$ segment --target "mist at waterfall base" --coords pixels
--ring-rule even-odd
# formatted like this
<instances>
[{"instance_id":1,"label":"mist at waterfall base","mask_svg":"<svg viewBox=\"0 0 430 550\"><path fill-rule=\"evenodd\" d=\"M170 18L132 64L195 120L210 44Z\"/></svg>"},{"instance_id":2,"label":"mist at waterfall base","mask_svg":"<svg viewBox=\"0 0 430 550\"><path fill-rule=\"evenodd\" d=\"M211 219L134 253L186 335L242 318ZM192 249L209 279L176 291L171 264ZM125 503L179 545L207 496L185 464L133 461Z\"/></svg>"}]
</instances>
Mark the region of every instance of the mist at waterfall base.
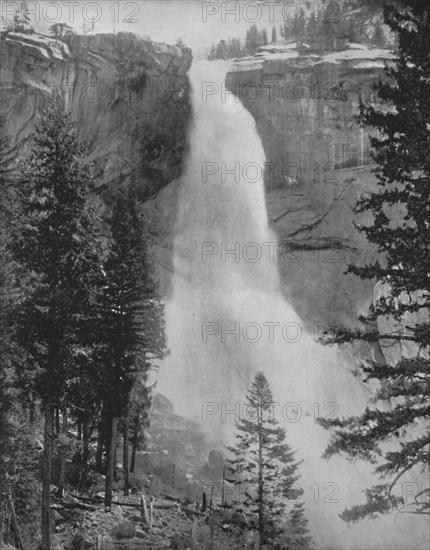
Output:
<instances>
[{"instance_id":1,"label":"mist at waterfall base","mask_svg":"<svg viewBox=\"0 0 430 550\"><path fill-rule=\"evenodd\" d=\"M166 325L170 355L160 366L157 390L172 401L176 413L196 421L220 450L233 439L235 415L228 412L245 403L244 397L257 371L265 372L278 405L275 414L302 463L300 467L302 490L310 528L317 548L336 549L411 549L426 548L426 528L423 519L409 514L400 516L394 521L393 515L348 526L337 516L344 508L363 501L362 491L378 481L372 477L370 465L359 462L352 464L341 456L325 461L321 457L330 435L315 423L315 412L325 416L334 412L341 417L362 412L369 397L368 390L352 375L335 348L328 348L315 343L313 335L306 332L300 319L281 294L277 265L268 255L255 262L215 254L203 257L204 243L215 243L211 251L225 243L229 250L238 242L241 248L248 243L276 243L276 238L268 225L263 181L236 180L234 176L221 181L221 173L203 179L202 165L209 162L230 167L255 163L264 166L265 155L253 118L237 99L229 94L203 97L202 84L207 82L223 83L228 66L226 62L194 62L190 72L192 90L193 122L190 129L188 162L181 181L175 242L173 294L166 305ZM242 328L249 323L255 323L263 329L259 342L250 342L255 334L249 329L249 338L243 338ZM290 323L292 327L302 327L302 333L297 342L293 332L290 341L282 337L281 328ZM239 343L234 334L221 334L222 322L228 330L240 323ZM280 323L270 339L268 323ZM205 326L210 326L213 334L202 335Z\"/></svg>"}]
</instances>

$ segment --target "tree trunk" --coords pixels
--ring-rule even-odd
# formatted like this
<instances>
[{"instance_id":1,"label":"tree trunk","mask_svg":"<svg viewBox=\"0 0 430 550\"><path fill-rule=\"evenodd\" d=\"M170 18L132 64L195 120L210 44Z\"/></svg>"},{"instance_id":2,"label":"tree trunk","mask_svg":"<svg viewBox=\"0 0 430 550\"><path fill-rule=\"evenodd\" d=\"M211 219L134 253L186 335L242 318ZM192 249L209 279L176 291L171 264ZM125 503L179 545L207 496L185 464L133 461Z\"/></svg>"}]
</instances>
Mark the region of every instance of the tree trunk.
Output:
<instances>
[{"instance_id":1,"label":"tree trunk","mask_svg":"<svg viewBox=\"0 0 430 550\"><path fill-rule=\"evenodd\" d=\"M66 451L63 445L60 442L59 449L59 476L58 495L59 499L63 497L65 481L66 469ZM67 412L63 410L62 432L64 436L67 432Z\"/></svg>"},{"instance_id":2,"label":"tree trunk","mask_svg":"<svg viewBox=\"0 0 430 550\"><path fill-rule=\"evenodd\" d=\"M134 427L133 427L132 448L131 458L130 469L130 473L134 473L135 469L136 457L138 443L139 431L139 426L134 422L133 421Z\"/></svg>"},{"instance_id":3,"label":"tree trunk","mask_svg":"<svg viewBox=\"0 0 430 550\"><path fill-rule=\"evenodd\" d=\"M130 472L134 474L135 468L137 447L137 446L133 441L132 447L130 465Z\"/></svg>"},{"instance_id":4,"label":"tree trunk","mask_svg":"<svg viewBox=\"0 0 430 550\"><path fill-rule=\"evenodd\" d=\"M153 512L154 506L154 498L152 495L150 499L149 512L149 523L148 527L150 532L152 531L153 525L153 520L154 516Z\"/></svg>"},{"instance_id":5,"label":"tree trunk","mask_svg":"<svg viewBox=\"0 0 430 550\"><path fill-rule=\"evenodd\" d=\"M115 462L115 458L116 440L118 417L111 415L109 424L110 430L110 440L108 444L107 455L106 473L105 492L105 506L110 508L112 501L112 488L114 472Z\"/></svg>"},{"instance_id":6,"label":"tree trunk","mask_svg":"<svg viewBox=\"0 0 430 550\"><path fill-rule=\"evenodd\" d=\"M97 471L100 472L102 471L102 460L103 452L104 434L105 430L104 429L104 415L102 414L98 427L97 442L96 454L95 461L95 466Z\"/></svg>"},{"instance_id":7,"label":"tree trunk","mask_svg":"<svg viewBox=\"0 0 430 550\"><path fill-rule=\"evenodd\" d=\"M214 516L212 513L210 516L210 543L209 550L214 550L214 537L215 539L214 532Z\"/></svg>"},{"instance_id":8,"label":"tree trunk","mask_svg":"<svg viewBox=\"0 0 430 550\"><path fill-rule=\"evenodd\" d=\"M55 432L57 436L60 435L61 430L60 423L60 419L59 408L58 405L55 409Z\"/></svg>"},{"instance_id":9,"label":"tree trunk","mask_svg":"<svg viewBox=\"0 0 430 550\"><path fill-rule=\"evenodd\" d=\"M141 495L141 518L143 522L147 525L149 525L149 518L147 506L146 497L143 495Z\"/></svg>"},{"instance_id":10,"label":"tree trunk","mask_svg":"<svg viewBox=\"0 0 430 550\"><path fill-rule=\"evenodd\" d=\"M126 410L125 413L123 423L124 432L123 435L123 459L124 481L124 496L129 496L129 426L128 413Z\"/></svg>"},{"instance_id":11,"label":"tree trunk","mask_svg":"<svg viewBox=\"0 0 430 550\"><path fill-rule=\"evenodd\" d=\"M19 550L25 550L18 524L15 511L11 490L10 490L9 494L10 516L11 524L14 531L15 537Z\"/></svg>"},{"instance_id":12,"label":"tree trunk","mask_svg":"<svg viewBox=\"0 0 430 550\"><path fill-rule=\"evenodd\" d=\"M115 482L118 481L118 470L116 467L117 463L118 465L117 447L115 442L114 455L114 476L113 478Z\"/></svg>"},{"instance_id":13,"label":"tree trunk","mask_svg":"<svg viewBox=\"0 0 430 550\"><path fill-rule=\"evenodd\" d=\"M223 468L222 489L222 506L225 510L226 501L225 496L225 465Z\"/></svg>"},{"instance_id":14,"label":"tree trunk","mask_svg":"<svg viewBox=\"0 0 430 550\"><path fill-rule=\"evenodd\" d=\"M29 416L30 424L32 424L33 425L36 419L35 410L35 405L34 398L32 392L30 392L29 399L30 400L29 405Z\"/></svg>"},{"instance_id":15,"label":"tree trunk","mask_svg":"<svg viewBox=\"0 0 430 550\"><path fill-rule=\"evenodd\" d=\"M42 539L41 550L50 550L51 523L50 506L50 493L51 471L52 441L52 431L54 416L52 404L48 403L45 407L44 434L43 464L42 479L42 495L41 518L41 525Z\"/></svg>"},{"instance_id":16,"label":"tree trunk","mask_svg":"<svg viewBox=\"0 0 430 550\"><path fill-rule=\"evenodd\" d=\"M262 422L262 410L260 405L258 412L258 458L259 456L258 464L258 523L259 527L258 528L260 537L259 538L259 548L261 548L265 541L264 538L264 490L263 467L263 445Z\"/></svg>"},{"instance_id":17,"label":"tree trunk","mask_svg":"<svg viewBox=\"0 0 430 550\"><path fill-rule=\"evenodd\" d=\"M84 489L86 485L88 468L89 450L89 429L88 420L89 419L85 418L82 423L83 446L82 451L81 474L81 481L82 489Z\"/></svg>"}]
</instances>

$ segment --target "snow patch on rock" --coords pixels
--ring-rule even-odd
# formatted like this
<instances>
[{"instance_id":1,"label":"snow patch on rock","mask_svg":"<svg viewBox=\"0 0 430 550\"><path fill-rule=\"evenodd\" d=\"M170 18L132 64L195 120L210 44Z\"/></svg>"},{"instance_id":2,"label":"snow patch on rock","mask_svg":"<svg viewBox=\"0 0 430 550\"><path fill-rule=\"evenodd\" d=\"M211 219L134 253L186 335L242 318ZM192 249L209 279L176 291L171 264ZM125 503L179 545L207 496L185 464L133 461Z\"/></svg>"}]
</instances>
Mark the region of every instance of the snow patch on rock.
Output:
<instances>
[{"instance_id":1,"label":"snow patch on rock","mask_svg":"<svg viewBox=\"0 0 430 550\"><path fill-rule=\"evenodd\" d=\"M283 62L298 58L310 67L320 63L335 64L350 63L354 68L361 69L375 69L383 68L385 61L392 59L392 53L389 49L374 48L370 48L362 44L349 44L347 49L326 53L322 55L314 51L304 52L299 51L297 42L290 42L285 44L271 44L266 46L260 47L258 52L253 56L249 56L233 60L231 71L236 72L259 70L263 68L266 62L278 61Z\"/></svg>"},{"instance_id":2,"label":"snow patch on rock","mask_svg":"<svg viewBox=\"0 0 430 550\"><path fill-rule=\"evenodd\" d=\"M6 42L19 43L25 48L32 49L36 51L46 58L54 58L62 60L66 57L70 57L70 52L67 44L59 40L43 35L35 33L35 34L14 33L10 32L6 38Z\"/></svg>"}]
</instances>

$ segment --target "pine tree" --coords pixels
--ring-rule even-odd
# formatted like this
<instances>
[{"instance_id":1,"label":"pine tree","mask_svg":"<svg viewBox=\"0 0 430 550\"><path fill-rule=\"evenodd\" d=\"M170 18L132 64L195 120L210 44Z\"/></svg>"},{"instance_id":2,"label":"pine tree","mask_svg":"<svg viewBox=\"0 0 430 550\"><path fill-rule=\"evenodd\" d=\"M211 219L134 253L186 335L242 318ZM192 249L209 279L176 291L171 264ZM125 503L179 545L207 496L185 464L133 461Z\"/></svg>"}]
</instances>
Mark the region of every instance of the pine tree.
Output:
<instances>
[{"instance_id":1,"label":"pine tree","mask_svg":"<svg viewBox=\"0 0 430 550\"><path fill-rule=\"evenodd\" d=\"M251 54L255 53L260 45L261 45L260 34L256 25L254 24L247 30L246 35L245 48L247 52Z\"/></svg>"},{"instance_id":2,"label":"pine tree","mask_svg":"<svg viewBox=\"0 0 430 550\"><path fill-rule=\"evenodd\" d=\"M56 38L62 38L63 36L67 36L75 33L75 32L71 26L70 26L66 23L55 23L49 27L49 31L51 35L52 36Z\"/></svg>"},{"instance_id":3,"label":"pine tree","mask_svg":"<svg viewBox=\"0 0 430 550\"><path fill-rule=\"evenodd\" d=\"M107 458L105 504L110 507L112 494L112 482L114 467L114 453L118 420L126 414L128 407L130 394L137 377L145 377L154 360L161 359L165 353L164 309L156 293L157 287L149 245L149 237L146 223L139 211L139 202L130 192L126 195L119 191L113 206L111 222L111 239L109 255L104 265L105 283L100 304L100 317L99 332L100 390L108 423L110 435L107 448Z\"/></svg>"},{"instance_id":4,"label":"pine tree","mask_svg":"<svg viewBox=\"0 0 430 550\"><path fill-rule=\"evenodd\" d=\"M0 308L1 312L0 321L0 447L1 451L0 456L0 538L6 530L4 523L5 514L3 512L9 497L9 487L8 478L11 473L11 466L15 458L13 451L12 440L14 433L11 417L14 402L13 387L13 340L12 321L14 298L13 294L14 288L13 275L8 247L10 235L11 214L13 210L11 179L13 171L13 155L8 140L5 136L0 138L0 252L1 256L0 271ZM0 117L0 129L3 134L4 126L4 120Z\"/></svg>"},{"instance_id":5,"label":"pine tree","mask_svg":"<svg viewBox=\"0 0 430 550\"><path fill-rule=\"evenodd\" d=\"M284 39L285 39L285 28L284 24L281 24L279 27L280 36Z\"/></svg>"},{"instance_id":6,"label":"pine tree","mask_svg":"<svg viewBox=\"0 0 430 550\"><path fill-rule=\"evenodd\" d=\"M293 509L292 495L298 492L294 485L299 478L297 471L299 463L295 461L293 449L285 442L286 435L285 430L279 427L273 415L274 407L274 400L267 380L262 373L258 373L246 397L246 413L237 423L236 446L227 448L235 456L229 462L229 468L241 486L245 486L243 505L253 513L258 515L258 531L260 535L260 544L276 543L283 539L290 531L291 518L297 523L297 516L303 514L303 508L297 508L294 517L290 517L285 513L289 507ZM305 526L305 521L300 524ZM304 550L308 547L303 545Z\"/></svg>"},{"instance_id":7,"label":"pine tree","mask_svg":"<svg viewBox=\"0 0 430 550\"><path fill-rule=\"evenodd\" d=\"M306 23L305 18L302 11L301 11L300 15L294 20L292 21L291 26L291 34L296 40L302 42L305 37L305 27ZM286 37L287 35L287 30L286 32Z\"/></svg>"},{"instance_id":8,"label":"pine tree","mask_svg":"<svg viewBox=\"0 0 430 550\"><path fill-rule=\"evenodd\" d=\"M86 202L90 180L87 168L83 162L85 147L79 140L75 127L60 97L54 97L43 113L32 143L30 156L22 178L24 218L21 229L14 242L14 253L25 274L31 274L33 281L17 312L18 337L29 358L29 364L25 373L32 381L32 390L41 398L44 408L45 422L43 463L42 512L42 549L50 549L50 497L52 434L55 407L59 407L66 393L68 380L73 377L74 357L81 348L79 333L88 322L93 293L101 274L100 252L97 244L94 218Z\"/></svg>"},{"instance_id":9,"label":"pine tree","mask_svg":"<svg viewBox=\"0 0 430 550\"><path fill-rule=\"evenodd\" d=\"M26 0L21 0L19 7L19 13L16 13L14 17L13 22L12 30L15 32L26 33L31 33L35 31L30 24L30 19L28 6Z\"/></svg>"},{"instance_id":10,"label":"pine tree","mask_svg":"<svg viewBox=\"0 0 430 550\"><path fill-rule=\"evenodd\" d=\"M212 60L216 59L216 47L214 43L212 43L212 44L209 51L208 56L208 60Z\"/></svg>"},{"instance_id":11,"label":"pine tree","mask_svg":"<svg viewBox=\"0 0 430 550\"><path fill-rule=\"evenodd\" d=\"M218 59L224 59L224 60L228 58L227 44L225 40L221 40L218 44L216 48L215 58Z\"/></svg>"},{"instance_id":12,"label":"pine tree","mask_svg":"<svg viewBox=\"0 0 430 550\"><path fill-rule=\"evenodd\" d=\"M385 22L398 36L398 51L394 62L385 69L387 80L379 84L378 93L386 108L361 105L359 119L363 126L374 128L377 132L370 138L377 167L378 189L358 201L354 211L370 215L370 222L359 225L359 229L380 253L379 259L362 267L350 266L348 270L363 279L377 280L388 291L371 306L369 316L360 319L365 324L362 330L348 330L340 326L327 332L323 338L325 342L350 342L356 340L387 343L409 343L415 351L400 357L396 365L369 360L362 369L366 378L379 380L380 386L372 403L361 416L321 422L335 431L326 453L327 457L340 452L377 463L376 472L387 481L366 490L366 505L352 507L342 514L346 521L356 521L368 515L388 512L402 504L402 497L394 493L404 475L428 471L430 438L428 423L430 412L429 310L430 306L430 75L430 7L424 3L405 1L391 4L384 9ZM429 504L422 500L430 491L426 488L416 502L404 504L404 511L429 514ZM379 319L391 319L401 328L381 333L375 326Z\"/></svg>"},{"instance_id":13,"label":"pine tree","mask_svg":"<svg viewBox=\"0 0 430 550\"><path fill-rule=\"evenodd\" d=\"M83 346L79 353L75 354L73 364L73 373L67 384L67 399L64 403L62 410L63 424L65 429L69 421L68 417L78 425L81 436L80 441L79 464L79 480L78 485L81 490L87 486L88 475L90 467L90 439L92 434L97 427L101 414L101 402L100 398L97 353L99 344L96 332L92 330L92 326L86 326L86 334L79 336ZM96 316L94 315L92 325L97 324ZM59 452L60 462L63 458ZM60 486L58 493L63 489ZM68 414L69 409L73 414Z\"/></svg>"},{"instance_id":14,"label":"pine tree","mask_svg":"<svg viewBox=\"0 0 430 550\"><path fill-rule=\"evenodd\" d=\"M240 39L234 38L229 41L229 57L239 57L242 55L243 51L242 45Z\"/></svg>"},{"instance_id":15,"label":"pine tree","mask_svg":"<svg viewBox=\"0 0 430 550\"><path fill-rule=\"evenodd\" d=\"M288 530L281 539L283 543L282 548L288 548L288 550L306 550L312 548L312 539L309 534L308 527L308 521L305 516L304 507L304 502L296 502L289 514Z\"/></svg>"},{"instance_id":16,"label":"pine tree","mask_svg":"<svg viewBox=\"0 0 430 550\"><path fill-rule=\"evenodd\" d=\"M274 25L272 29L271 40L272 43L277 43L277 35L276 26Z\"/></svg>"},{"instance_id":17,"label":"pine tree","mask_svg":"<svg viewBox=\"0 0 430 550\"><path fill-rule=\"evenodd\" d=\"M16 150L10 146L8 137L5 135L6 127L4 119L0 116L0 192L0 236L4 236L6 232L10 232L10 226L14 217L11 211L14 207L15 198L13 184L14 163L16 155Z\"/></svg>"},{"instance_id":18,"label":"pine tree","mask_svg":"<svg viewBox=\"0 0 430 550\"><path fill-rule=\"evenodd\" d=\"M212 45L208 54L208 60L221 59L228 59L232 58L239 57L246 53L243 48L240 39L233 38L227 40L229 41L222 40L216 45L212 44Z\"/></svg>"},{"instance_id":19,"label":"pine tree","mask_svg":"<svg viewBox=\"0 0 430 550\"><path fill-rule=\"evenodd\" d=\"M264 28L261 32L261 36L260 41L262 46L263 45L264 46L268 44L268 37L267 30Z\"/></svg>"}]
</instances>

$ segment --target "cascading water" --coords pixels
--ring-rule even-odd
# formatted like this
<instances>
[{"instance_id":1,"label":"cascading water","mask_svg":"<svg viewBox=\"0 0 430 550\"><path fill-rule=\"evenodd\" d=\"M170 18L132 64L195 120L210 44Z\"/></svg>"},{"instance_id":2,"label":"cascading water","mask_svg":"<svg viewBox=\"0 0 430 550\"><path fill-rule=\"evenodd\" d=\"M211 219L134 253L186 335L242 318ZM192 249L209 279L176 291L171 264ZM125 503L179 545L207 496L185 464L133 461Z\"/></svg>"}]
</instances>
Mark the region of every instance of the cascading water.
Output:
<instances>
[{"instance_id":1,"label":"cascading water","mask_svg":"<svg viewBox=\"0 0 430 550\"><path fill-rule=\"evenodd\" d=\"M193 122L190 132L190 152L187 166L182 179L175 240L173 295L166 308L166 322L170 355L160 368L158 390L172 401L176 412L198 422L219 446L231 441L235 417L256 372L260 370L266 374L279 407L274 412L302 462L301 481L311 529L317 547L335 549L416 549L425 547L425 535L417 534L424 523L412 517L393 522L393 517L363 522L350 528L337 516L346 507L359 502L362 490L373 483L368 465L349 463L338 457L327 462L321 459L329 434L315 423L315 414L344 416L362 412L368 399L360 382L352 376L334 349L325 348L315 343L312 335L306 333L298 316L280 293L277 267L271 252L277 239L268 226L263 181L243 176L243 168L251 163L264 167L265 156L252 116L231 94L202 95L203 83L215 83L214 90L224 82L227 66L226 62L194 63L190 73L193 107ZM222 162L229 170L238 164L242 177L222 173ZM222 253L237 247L241 256ZM265 251L259 259L258 250Z\"/></svg>"}]
</instances>

